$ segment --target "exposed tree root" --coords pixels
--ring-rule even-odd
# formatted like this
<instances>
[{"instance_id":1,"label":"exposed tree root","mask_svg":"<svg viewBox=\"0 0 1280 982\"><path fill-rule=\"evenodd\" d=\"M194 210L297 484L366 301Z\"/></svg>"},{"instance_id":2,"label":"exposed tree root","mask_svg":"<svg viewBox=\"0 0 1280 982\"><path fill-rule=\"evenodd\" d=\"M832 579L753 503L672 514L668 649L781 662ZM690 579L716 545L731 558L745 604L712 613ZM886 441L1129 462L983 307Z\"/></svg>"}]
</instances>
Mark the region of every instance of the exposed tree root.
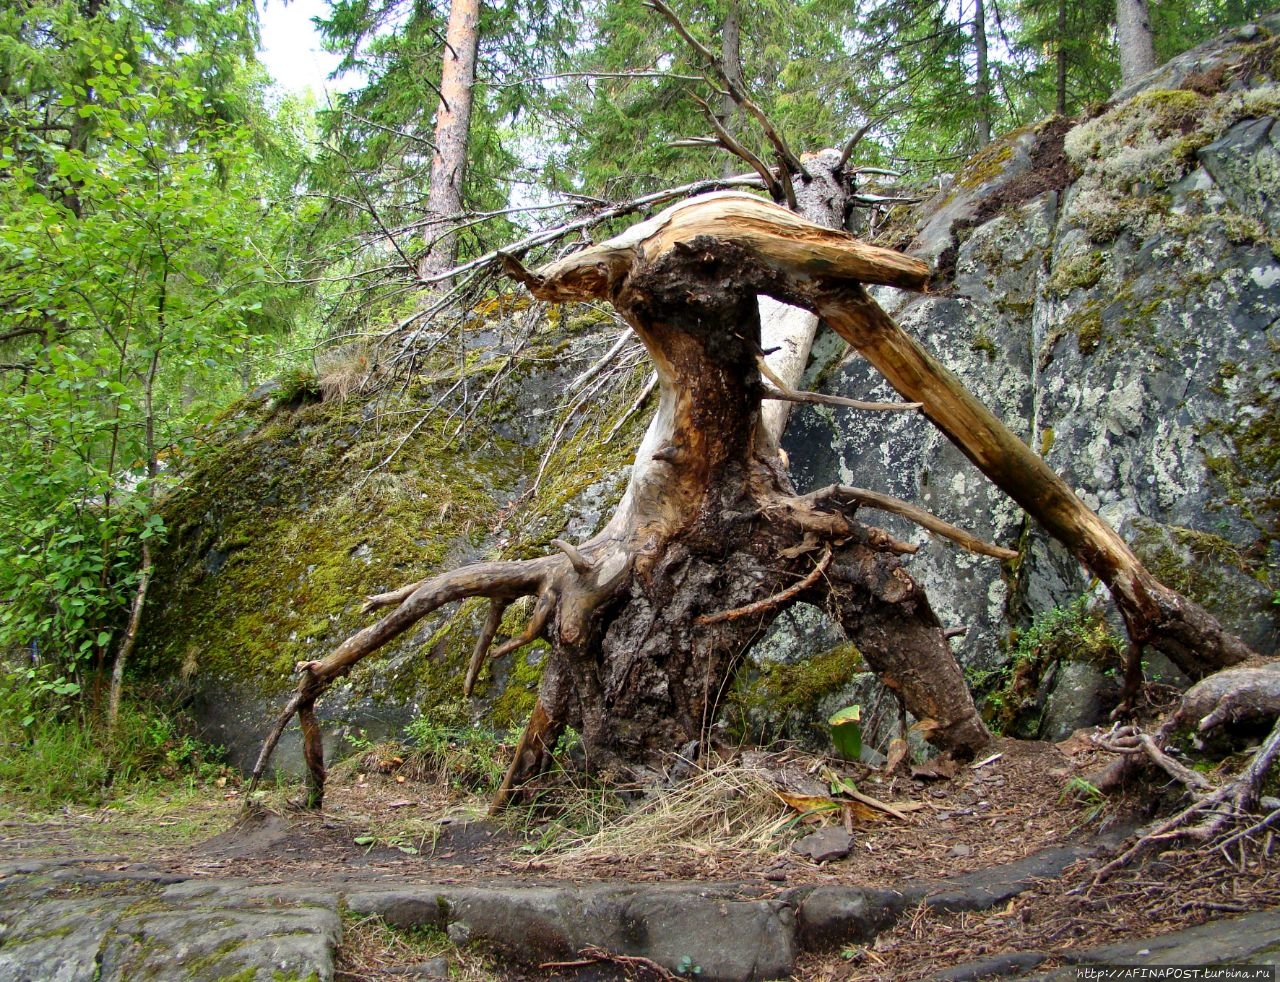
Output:
<instances>
[{"instance_id":1,"label":"exposed tree root","mask_svg":"<svg viewBox=\"0 0 1280 982\"><path fill-rule=\"evenodd\" d=\"M470 698L486 656L499 629L506 610L509 605L506 601L491 600L485 623L476 643L463 685L464 696Z\"/></svg>"},{"instance_id":2,"label":"exposed tree root","mask_svg":"<svg viewBox=\"0 0 1280 982\"><path fill-rule=\"evenodd\" d=\"M1276 724L1265 742L1258 748L1248 766L1233 778L1208 791L1204 779L1187 782L1189 789L1200 792L1192 804L1144 834L1129 848L1101 868L1094 876L1093 883L1098 884L1151 848L1177 840L1190 840L1210 844L1224 851L1242 839L1263 829L1280 819L1280 809L1274 809L1264 817L1255 813L1261 794L1261 789L1280 752L1280 723Z\"/></svg>"},{"instance_id":3,"label":"exposed tree root","mask_svg":"<svg viewBox=\"0 0 1280 982\"><path fill-rule=\"evenodd\" d=\"M325 775L322 733L314 714L315 702L336 680L346 675L360 661L447 603L475 596L486 596L495 602L477 648L481 660L498 628L496 624L489 630L497 609L497 622L501 623L501 611L517 597L538 593L540 600L524 634L494 651L495 658L535 639L543 629L555 599L554 584L570 567L565 557L555 556L521 562L495 562L475 564L368 599L365 610L396 604L395 610L348 639L325 659L297 664L304 678L267 735L252 774L249 791L255 790L289 721L297 714L304 733L304 755L308 770L307 806L319 807L323 798Z\"/></svg>"},{"instance_id":4,"label":"exposed tree root","mask_svg":"<svg viewBox=\"0 0 1280 982\"><path fill-rule=\"evenodd\" d=\"M775 387L765 391L764 398L794 402L850 408L867 411L894 412L913 411L921 407L921 403L912 402L900 403L871 402L807 391L797 390L791 387L772 370L762 355L756 359L761 373Z\"/></svg>"},{"instance_id":5,"label":"exposed tree root","mask_svg":"<svg viewBox=\"0 0 1280 982\"><path fill-rule=\"evenodd\" d=\"M1099 883L1149 849L1176 839L1210 843L1223 850L1277 821L1280 811L1274 810L1262 817L1255 814L1262 788L1280 753L1280 665L1273 663L1261 668L1246 667L1225 670L1200 682L1185 693L1181 703L1152 736L1133 727L1117 728L1096 740L1104 748L1123 755L1098 781L1107 790L1132 777L1141 761L1149 761L1188 789L1194 799L1190 805L1142 835L1129 849L1101 868L1093 881ZM1203 736L1216 730L1259 719L1275 721L1267 738L1255 751L1248 765L1238 774L1217 786L1202 774L1186 767L1166 752L1167 743L1179 732L1193 732Z\"/></svg>"},{"instance_id":6,"label":"exposed tree root","mask_svg":"<svg viewBox=\"0 0 1280 982\"><path fill-rule=\"evenodd\" d=\"M628 979L632 977L632 971L641 972L640 978L648 977L662 982L678 980L682 977L675 975L659 963L651 959L640 956L632 956L608 951L592 944L581 949L579 958L570 960L551 961L538 964L540 969L564 969L581 968L605 963L619 965L626 971Z\"/></svg>"},{"instance_id":7,"label":"exposed tree root","mask_svg":"<svg viewBox=\"0 0 1280 982\"><path fill-rule=\"evenodd\" d=\"M990 544L912 504L885 494L864 489L838 485L832 485L804 496L804 500L811 501L816 507L828 504L857 506L862 505L898 515L972 552L1005 560L1014 560L1019 555L1016 551Z\"/></svg>"},{"instance_id":8,"label":"exposed tree root","mask_svg":"<svg viewBox=\"0 0 1280 982\"><path fill-rule=\"evenodd\" d=\"M300 685L269 735L254 771L255 786L289 718L299 714L309 772L308 803L318 806L324 787L323 749L314 707L317 698L365 657L447 603L484 596L492 603L462 686L469 692L486 658L503 656L542 637L550 644L538 701L494 805L499 808L546 765L565 726L578 730L592 767L620 774L705 737L744 651L788 604L805 601L825 608L939 749L970 757L990 740L936 615L898 557L917 549L853 518L858 505L889 510L982 555L1011 559L1013 552L984 542L903 501L855 488L835 487L797 496L777 453L776 436L761 424L761 294L820 314L997 483L1109 585L1135 645L1156 644L1197 675L1255 656L1200 608L1156 582L1113 530L867 296L862 282L921 288L929 271L917 260L870 246L747 195L726 193L679 205L611 240L532 273L507 256L506 269L543 300L610 300L646 347L661 385L658 411L636 457L627 491L604 530L580 545L553 539L554 554L526 561L477 563L367 599L366 609L394 608L321 660L301 663ZM506 606L523 595L538 598L519 635L494 646Z\"/></svg>"},{"instance_id":9,"label":"exposed tree root","mask_svg":"<svg viewBox=\"0 0 1280 982\"><path fill-rule=\"evenodd\" d=\"M539 700L535 705L532 715L519 740L506 774L493 799L490 813L497 814L514 801L521 787L529 780L545 770L550 761L564 724L553 719Z\"/></svg>"},{"instance_id":10,"label":"exposed tree root","mask_svg":"<svg viewBox=\"0 0 1280 982\"><path fill-rule=\"evenodd\" d=\"M746 617L757 616L776 609L793 600L816 583L825 572L832 561L832 551L828 548L812 571L794 585L776 594L737 608L699 616L694 620L697 625L706 626Z\"/></svg>"}]
</instances>

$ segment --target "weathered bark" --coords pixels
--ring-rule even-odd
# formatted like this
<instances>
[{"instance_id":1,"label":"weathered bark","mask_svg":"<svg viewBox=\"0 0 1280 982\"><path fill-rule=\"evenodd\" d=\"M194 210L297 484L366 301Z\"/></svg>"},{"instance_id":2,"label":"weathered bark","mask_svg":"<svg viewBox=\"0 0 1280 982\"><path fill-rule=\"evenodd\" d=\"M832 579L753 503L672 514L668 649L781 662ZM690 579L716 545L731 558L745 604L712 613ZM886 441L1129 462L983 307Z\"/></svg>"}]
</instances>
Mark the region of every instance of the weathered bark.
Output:
<instances>
[{"instance_id":1,"label":"weathered bark","mask_svg":"<svg viewBox=\"0 0 1280 982\"><path fill-rule=\"evenodd\" d=\"M853 588L837 591L826 578L812 588L847 627L856 631L871 595L880 617L932 631L932 645L908 643L917 664L955 699L930 702L928 710L947 713L939 725L939 743L958 752L971 752L988 739L936 620L893 554L895 542L849 520L834 503L796 497L772 447L757 440L761 385L755 366L759 333L757 294L773 274L728 237L712 241L688 230L699 222L691 209L692 220L669 242L662 221L526 279L538 297L608 297L650 350L662 385L658 421L638 455L628 492L606 531L580 549L590 560L597 548L625 549L632 574L594 631L552 638L562 669L545 678L539 698L546 715L577 727L595 765L607 769L659 760L662 754L700 739L714 719L740 654L793 598L787 590L814 572L819 548L836 549L836 564ZM857 260L866 277L913 280L922 273L912 261L867 248ZM869 664L903 650L905 633L866 631L861 636ZM720 198L711 219L720 230L740 199ZM906 589L880 590L885 577ZM848 238L831 232L833 244Z\"/></svg>"},{"instance_id":2,"label":"weathered bark","mask_svg":"<svg viewBox=\"0 0 1280 982\"><path fill-rule=\"evenodd\" d=\"M1122 83L1126 85L1154 69L1156 63L1147 0L1116 0L1117 41L1118 45Z\"/></svg>"},{"instance_id":3,"label":"weathered bark","mask_svg":"<svg viewBox=\"0 0 1280 982\"><path fill-rule=\"evenodd\" d=\"M432 166L426 211L427 225L427 251L419 261L418 274L421 279L428 279L451 269L455 264L457 249L456 238L449 225L461 213L479 37L480 0L452 0L448 22L435 130Z\"/></svg>"},{"instance_id":4,"label":"weathered bark","mask_svg":"<svg viewBox=\"0 0 1280 982\"><path fill-rule=\"evenodd\" d=\"M782 303L768 296L759 297L761 324L761 344L767 366L786 386L796 387L802 378L817 330L818 318L814 312ZM849 190L837 152L828 150L807 159L808 178L798 178L794 185L798 213L811 222L829 229L841 229L845 221L845 205L849 198ZM761 438L765 443L779 444L790 413L790 405L779 400L764 403L761 415Z\"/></svg>"},{"instance_id":5,"label":"weathered bark","mask_svg":"<svg viewBox=\"0 0 1280 982\"><path fill-rule=\"evenodd\" d=\"M677 205L626 233L533 273L509 259L508 271L544 301L605 299L613 303L647 348L661 385L658 412L638 452L627 491L607 526L587 543L554 542L558 553L532 561L479 563L370 599L369 606L397 608L320 661L304 664L304 678L264 748L257 775L291 712L308 713L325 688L362 658L439 606L469 596L488 596L499 606L530 593L539 598L525 631L489 652L496 657L540 636L552 644L535 711L499 799L543 767L561 729L577 728L592 766L606 774L632 773L704 739L744 651L788 604L803 600L825 607L941 748L963 755L975 752L989 739L937 619L897 557L914 549L853 518L863 502L911 516L910 506L845 487L797 496L760 421L764 388L760 372L760 294L819 313L931 419L987 474L1110 586L1136 644L1155 643L1190 671L1201 673L1252 654L1202 610L1154 580L1115 532L1083 505L1071 490L866 295L863 282L921 289L929 272L918 260L864 244L750 195L727 192ZM317 735L306 725L308 761L321 760ZM477 659L495 638L492 615L485 626ZM964 536L935 519L925 525L962 542ZM312 763L312 799L323 786L323 772Z\"/></svg>"}]
</instances>

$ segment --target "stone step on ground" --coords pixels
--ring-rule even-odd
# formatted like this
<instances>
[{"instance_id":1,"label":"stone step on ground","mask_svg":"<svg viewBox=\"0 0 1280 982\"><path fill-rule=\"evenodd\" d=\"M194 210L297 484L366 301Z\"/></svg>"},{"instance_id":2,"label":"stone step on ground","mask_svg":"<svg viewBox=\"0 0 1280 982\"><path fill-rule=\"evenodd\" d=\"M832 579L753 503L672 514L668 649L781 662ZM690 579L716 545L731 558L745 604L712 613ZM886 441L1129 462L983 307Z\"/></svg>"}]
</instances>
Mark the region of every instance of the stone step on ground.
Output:
<instances>
[{"instance_id":1,"label":"stone step on ground","mask_svg":"<svg viewBox=\"0 0 1280 982\"><path fill-rule=\"evenodd\" d=\"M0 864L0 982L178 982L232 982L333 979L334 956L341 939L340 895L334 890L185 877L145 871L101 871L71 861Z\"/></svg>"},{"instance_id":2,"label":"stone step on ground","mask_svg":"<svg viewBox=\"0 0 1280 982\"><path fill-rule=\"evenodd\" d=\"M397 927L432 926L446 931L459 945L482 941L523 964L574 958L586 945L646 958L710 982L752 982L788 978L801 951L831 951L848 944L864 944L922 902L948 911L985 910L1004 903L1084 855L1084 849L1049 850L1018 862L941 882L905 885L901 890L874 890L828 885L780 889L765 886L694 883L405 884L392 890L352 882L301 886L257 883L246 879L189 878L145 870L88 868L86 861L40 861L0 864L0 982L163 982L331 980L341 935L341 906L358 915L377 914ZM1159 952L1159 961L1222 959L1280 951L1280 912L1271 912L1236 929L1226 921L1181 933L1192 938L1180 949L1177 935L1081 956L1081 963L1152 962L1142 951ZM938 982L997 977L1019 977L1045 960L1041 954L1013 953L939 974ZM1193 934L1207 929L1216 947Z\"/></svg>"},{"instance_id":3,"label":"stone step on ground","mask_svg":"<svg viewBox=\"0 0 1280 982\"><path fill-rule=\"evenodd\" d=\"M1069 964L1042 974L1027 975L1051 957L1046 952L1022 952L1001 954L959 966L931 976L928 982L977 982L988 979L1020 978L1027 982L1079 982L1081 968L1109 966L1146 967L1153 971L1149 978L1158 978L1157 967L1199 967L1255 965L1274 966L1280 963L1280 910L1270 910L1223 920L1217 920L1170 934L1075 952L1055 955Z\"/></svg>"}]
</instances>

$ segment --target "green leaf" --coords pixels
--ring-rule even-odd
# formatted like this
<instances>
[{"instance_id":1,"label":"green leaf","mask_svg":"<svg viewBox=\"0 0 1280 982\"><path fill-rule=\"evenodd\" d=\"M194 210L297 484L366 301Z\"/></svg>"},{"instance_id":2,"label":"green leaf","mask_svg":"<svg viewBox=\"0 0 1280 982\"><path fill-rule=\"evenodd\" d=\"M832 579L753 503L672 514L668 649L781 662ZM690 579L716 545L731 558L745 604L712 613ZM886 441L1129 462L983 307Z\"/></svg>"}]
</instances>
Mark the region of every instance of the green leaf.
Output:
<instances>
[{"instance_id":1,"label":"green leaf","mask_svg":"<svg viewBox=\"0 0 1280 982\"><path fill-rule=\"evenodd\" d=\"M854 704L843 708L831 716L828 721L830 726L837 727L853 723L861 723L861 705Z\"/></svg>"},{"instance_id":2,"label":"green leaf","mask_svg":"<svg viewBox=\"0 0 1280 982\"><path fill-rule=\"evenodd\" d=\"M861 705L851 705L840 710L829 718L832 740L839 754L846 760L855 761L860 759L862 747Z\"/></svg>"}]
</instances>

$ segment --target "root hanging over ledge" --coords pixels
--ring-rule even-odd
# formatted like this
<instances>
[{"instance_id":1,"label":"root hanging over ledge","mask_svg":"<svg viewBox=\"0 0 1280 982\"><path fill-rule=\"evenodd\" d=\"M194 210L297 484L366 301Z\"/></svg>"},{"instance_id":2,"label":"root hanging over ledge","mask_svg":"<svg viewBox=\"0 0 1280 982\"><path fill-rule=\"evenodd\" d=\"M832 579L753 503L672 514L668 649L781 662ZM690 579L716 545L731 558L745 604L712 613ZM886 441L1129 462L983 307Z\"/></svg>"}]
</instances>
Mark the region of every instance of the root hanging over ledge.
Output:
<instances>
[{"instance_id":1,"label":"root hanging over ledge","mask_svg":"<svg viewBox=\"0 0 1280 982\"><path fill-rule=\"evenodd\" d=\"M1160 584L1144 569L1119 536L1084 506L1068 487L869 298L863 283L923 289L929 269L918 261L817 225L751 195L725 192L682 203L616 237L532 273L508 256L506 270L543 300L609 300L646 346L661 388L657 415L637 453L627 491L607 525L586 543L551 542L557 552L531 561L477 563L367 599L366 610L394 608L320 660L299 664L303 679L266 740L254 771L255 785L291 716L301 718L309 770L308 805L318 806L323 796L323 750L313 707L330 685L391 639L446 604L470 597L489 597L491 607L462 687L469 693L486 657L501 657L541 637L551 645L537 702L494 806L501 807L545 767L565 726L579 732L590 765L600 773L622 777L652 768L670 751L705 741L744 650L790 605L802 601L825 608L942 750L970 757L990 740L929 601L899 558L915 548L857 520L859 506L891 511L976 553L1003 560L1014 556L904 502L861 489L838 487L797 495L771 437L760 424L762 401L780 388L761 377L760 296L819 313L1000 486L1110 587L1137 648L1152 643L1196 676L1255 657L1201 609ZM504 609L524 595L537 597L529 622L515 638L497 640Z\"/></svg>"}]
</instances>

